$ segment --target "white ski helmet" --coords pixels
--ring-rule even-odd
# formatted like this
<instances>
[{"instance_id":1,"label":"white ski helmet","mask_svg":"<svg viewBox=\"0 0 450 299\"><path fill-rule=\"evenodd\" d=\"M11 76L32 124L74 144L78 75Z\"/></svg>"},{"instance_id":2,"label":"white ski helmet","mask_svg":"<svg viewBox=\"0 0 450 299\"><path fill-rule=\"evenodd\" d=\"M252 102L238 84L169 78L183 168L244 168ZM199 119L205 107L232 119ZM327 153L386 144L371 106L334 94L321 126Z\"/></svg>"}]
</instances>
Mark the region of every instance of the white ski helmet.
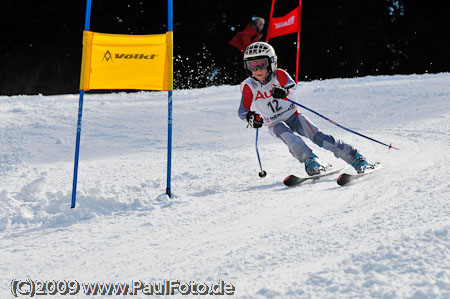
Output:
<instances>
[{"instance_id":1,"label":"white ski helmet","mask_svg":"<svg viewBox=\"0 0 450 299\"><path fill-rule=\"evenodd\" d=\"M277 67L277 57L274 48L269 44L265 42L254 42L247 47L245 51L243 60L245 69L250 76L252 75L252 71L248 69L247 62L248 61L258 60L264 58L268 58L269 68L269 72L274 73Z\"/></svg>"}]
</instances>

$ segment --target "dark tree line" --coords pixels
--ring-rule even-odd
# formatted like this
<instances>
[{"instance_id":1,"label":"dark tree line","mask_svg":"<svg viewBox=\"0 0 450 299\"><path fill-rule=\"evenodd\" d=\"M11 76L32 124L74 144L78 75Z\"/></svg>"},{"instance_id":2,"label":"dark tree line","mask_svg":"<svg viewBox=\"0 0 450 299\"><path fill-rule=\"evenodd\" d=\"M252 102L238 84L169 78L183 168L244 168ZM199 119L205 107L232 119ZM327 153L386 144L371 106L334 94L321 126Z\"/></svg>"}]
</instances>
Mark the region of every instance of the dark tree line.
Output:
<instances>
[{"instance_id":1,"label":"dark tree line","mask_svg":"<svg viewBox=\"0 0 450 299\"><path fill-rule=\"evenodd\" d=\"M303 0L299 81L327 78L419 73L432 73L450 71L449 46L450 28L447 13L442 1L394 0L339 0L333 1ZM0 47L0 94L54 94L78 92L81 60L81 46L86 1L45 0L41 1L18 0L1 3L0 24L4 30ZM184 0L174 2L174 70L175 88L194 88L222 84L236 84L235 80L219 69L226 46L235 33L244 28L253 16L260 16L268 20L272 0L238 0L216 1ZM151 34L164 33L167 29L167 4L165 0L93 0L92 8L91 31L126 34ZM295 75L296 35L292 34L273 39L269 42L275 47L279 58L279 66ZM297 0L276 0L274 16L284 15L297 6Z\"/></svg>"}]
</instances>

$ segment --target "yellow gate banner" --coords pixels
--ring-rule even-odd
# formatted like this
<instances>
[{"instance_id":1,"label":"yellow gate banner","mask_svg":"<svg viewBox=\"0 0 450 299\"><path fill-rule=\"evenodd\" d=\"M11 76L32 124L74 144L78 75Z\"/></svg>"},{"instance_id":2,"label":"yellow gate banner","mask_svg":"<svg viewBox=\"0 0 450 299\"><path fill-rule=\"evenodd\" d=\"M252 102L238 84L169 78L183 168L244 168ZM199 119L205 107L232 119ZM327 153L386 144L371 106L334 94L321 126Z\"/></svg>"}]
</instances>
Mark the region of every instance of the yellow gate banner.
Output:
<instances>
[{"instance_id":1,"label":"yellow gate banner","mask_svg":"<svg viewBox=\"0 0 450 299\"><path fill-rule=\"evenodd\" d=\"M173 90L173 32L170 31L165 34L147 35L126 35L98 33L90 31L83 31L83 48L81 74L80 85L80 90L103 89L126 89L149 90Z\"/></svg>"}]
</instances>

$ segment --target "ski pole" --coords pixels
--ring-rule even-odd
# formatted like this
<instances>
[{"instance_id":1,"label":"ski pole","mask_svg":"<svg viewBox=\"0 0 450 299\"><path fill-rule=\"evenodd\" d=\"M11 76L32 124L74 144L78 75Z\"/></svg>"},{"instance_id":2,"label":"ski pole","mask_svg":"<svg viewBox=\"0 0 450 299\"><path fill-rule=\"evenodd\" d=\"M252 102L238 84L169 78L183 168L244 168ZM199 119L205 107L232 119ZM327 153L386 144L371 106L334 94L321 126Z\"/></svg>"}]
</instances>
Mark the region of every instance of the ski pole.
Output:
<instances>
[{"instance_id":1,"label":"ski pole","mask_svg":"<svg viewBox=\"0 0 450 299\"><path fill-rule=\"evenodd\" d=\"M362 134L347 128L333 121L321 114L313 110L294 101L290 99L286 99L290 102L315 114L324 119L328 121L334 125L349 132L365 138L378 143L382 145L386 146L390 149L392 148L398 150L399 150L399 148L393 147L392 144L387 145L387 144L384 143L370 137L366 136Z\"/></svg>"},{"instance_id":2,"label":"ski pole","mask_svg":"<svg viewBox=\"0 0 450 299\"><path fill-rule=\"evenodd\" d=\"M267 173L263 170L261 161L258 149L258 134L259 128L256 128L256 137L255 146L258 160L261 171L260 173L259 171L259 177L263 178L264 177L265 177Z\"/></svg>"}]
</instances>

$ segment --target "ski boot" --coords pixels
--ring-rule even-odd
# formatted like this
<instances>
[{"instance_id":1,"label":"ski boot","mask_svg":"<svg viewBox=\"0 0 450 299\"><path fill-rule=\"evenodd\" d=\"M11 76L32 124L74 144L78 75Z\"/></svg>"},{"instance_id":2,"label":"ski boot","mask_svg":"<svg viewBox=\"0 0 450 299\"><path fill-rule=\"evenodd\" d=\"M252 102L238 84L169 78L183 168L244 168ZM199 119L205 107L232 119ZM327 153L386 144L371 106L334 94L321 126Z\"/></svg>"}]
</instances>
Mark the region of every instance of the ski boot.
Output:
<instances>
[{"instance_id":1,"label":"ski boot","mask_svg":"<svg viewBox=\"0 0 450 299\"><path fill-rule=\"evenodd\" d=\"M367 169L374 169L374 165L368 161L367 161L365 157L358 153L357 153L351 163L350 163L352 167L354 167L358 174L365 173L363 172Z\"/></svg>"},{"instance_id":2,"label":"ski boot","mask_svg":"<svg viewBox=\"0 0 450 299\"><path fill-rule=\"evenodd\" d=\"M304 161L305 165L305 170L309 176L317 175L326 170L325 166L323 165L323 161L316 156L315 154L311 153L310 157L308 158Z\"/></svg>"}]
</instances>

